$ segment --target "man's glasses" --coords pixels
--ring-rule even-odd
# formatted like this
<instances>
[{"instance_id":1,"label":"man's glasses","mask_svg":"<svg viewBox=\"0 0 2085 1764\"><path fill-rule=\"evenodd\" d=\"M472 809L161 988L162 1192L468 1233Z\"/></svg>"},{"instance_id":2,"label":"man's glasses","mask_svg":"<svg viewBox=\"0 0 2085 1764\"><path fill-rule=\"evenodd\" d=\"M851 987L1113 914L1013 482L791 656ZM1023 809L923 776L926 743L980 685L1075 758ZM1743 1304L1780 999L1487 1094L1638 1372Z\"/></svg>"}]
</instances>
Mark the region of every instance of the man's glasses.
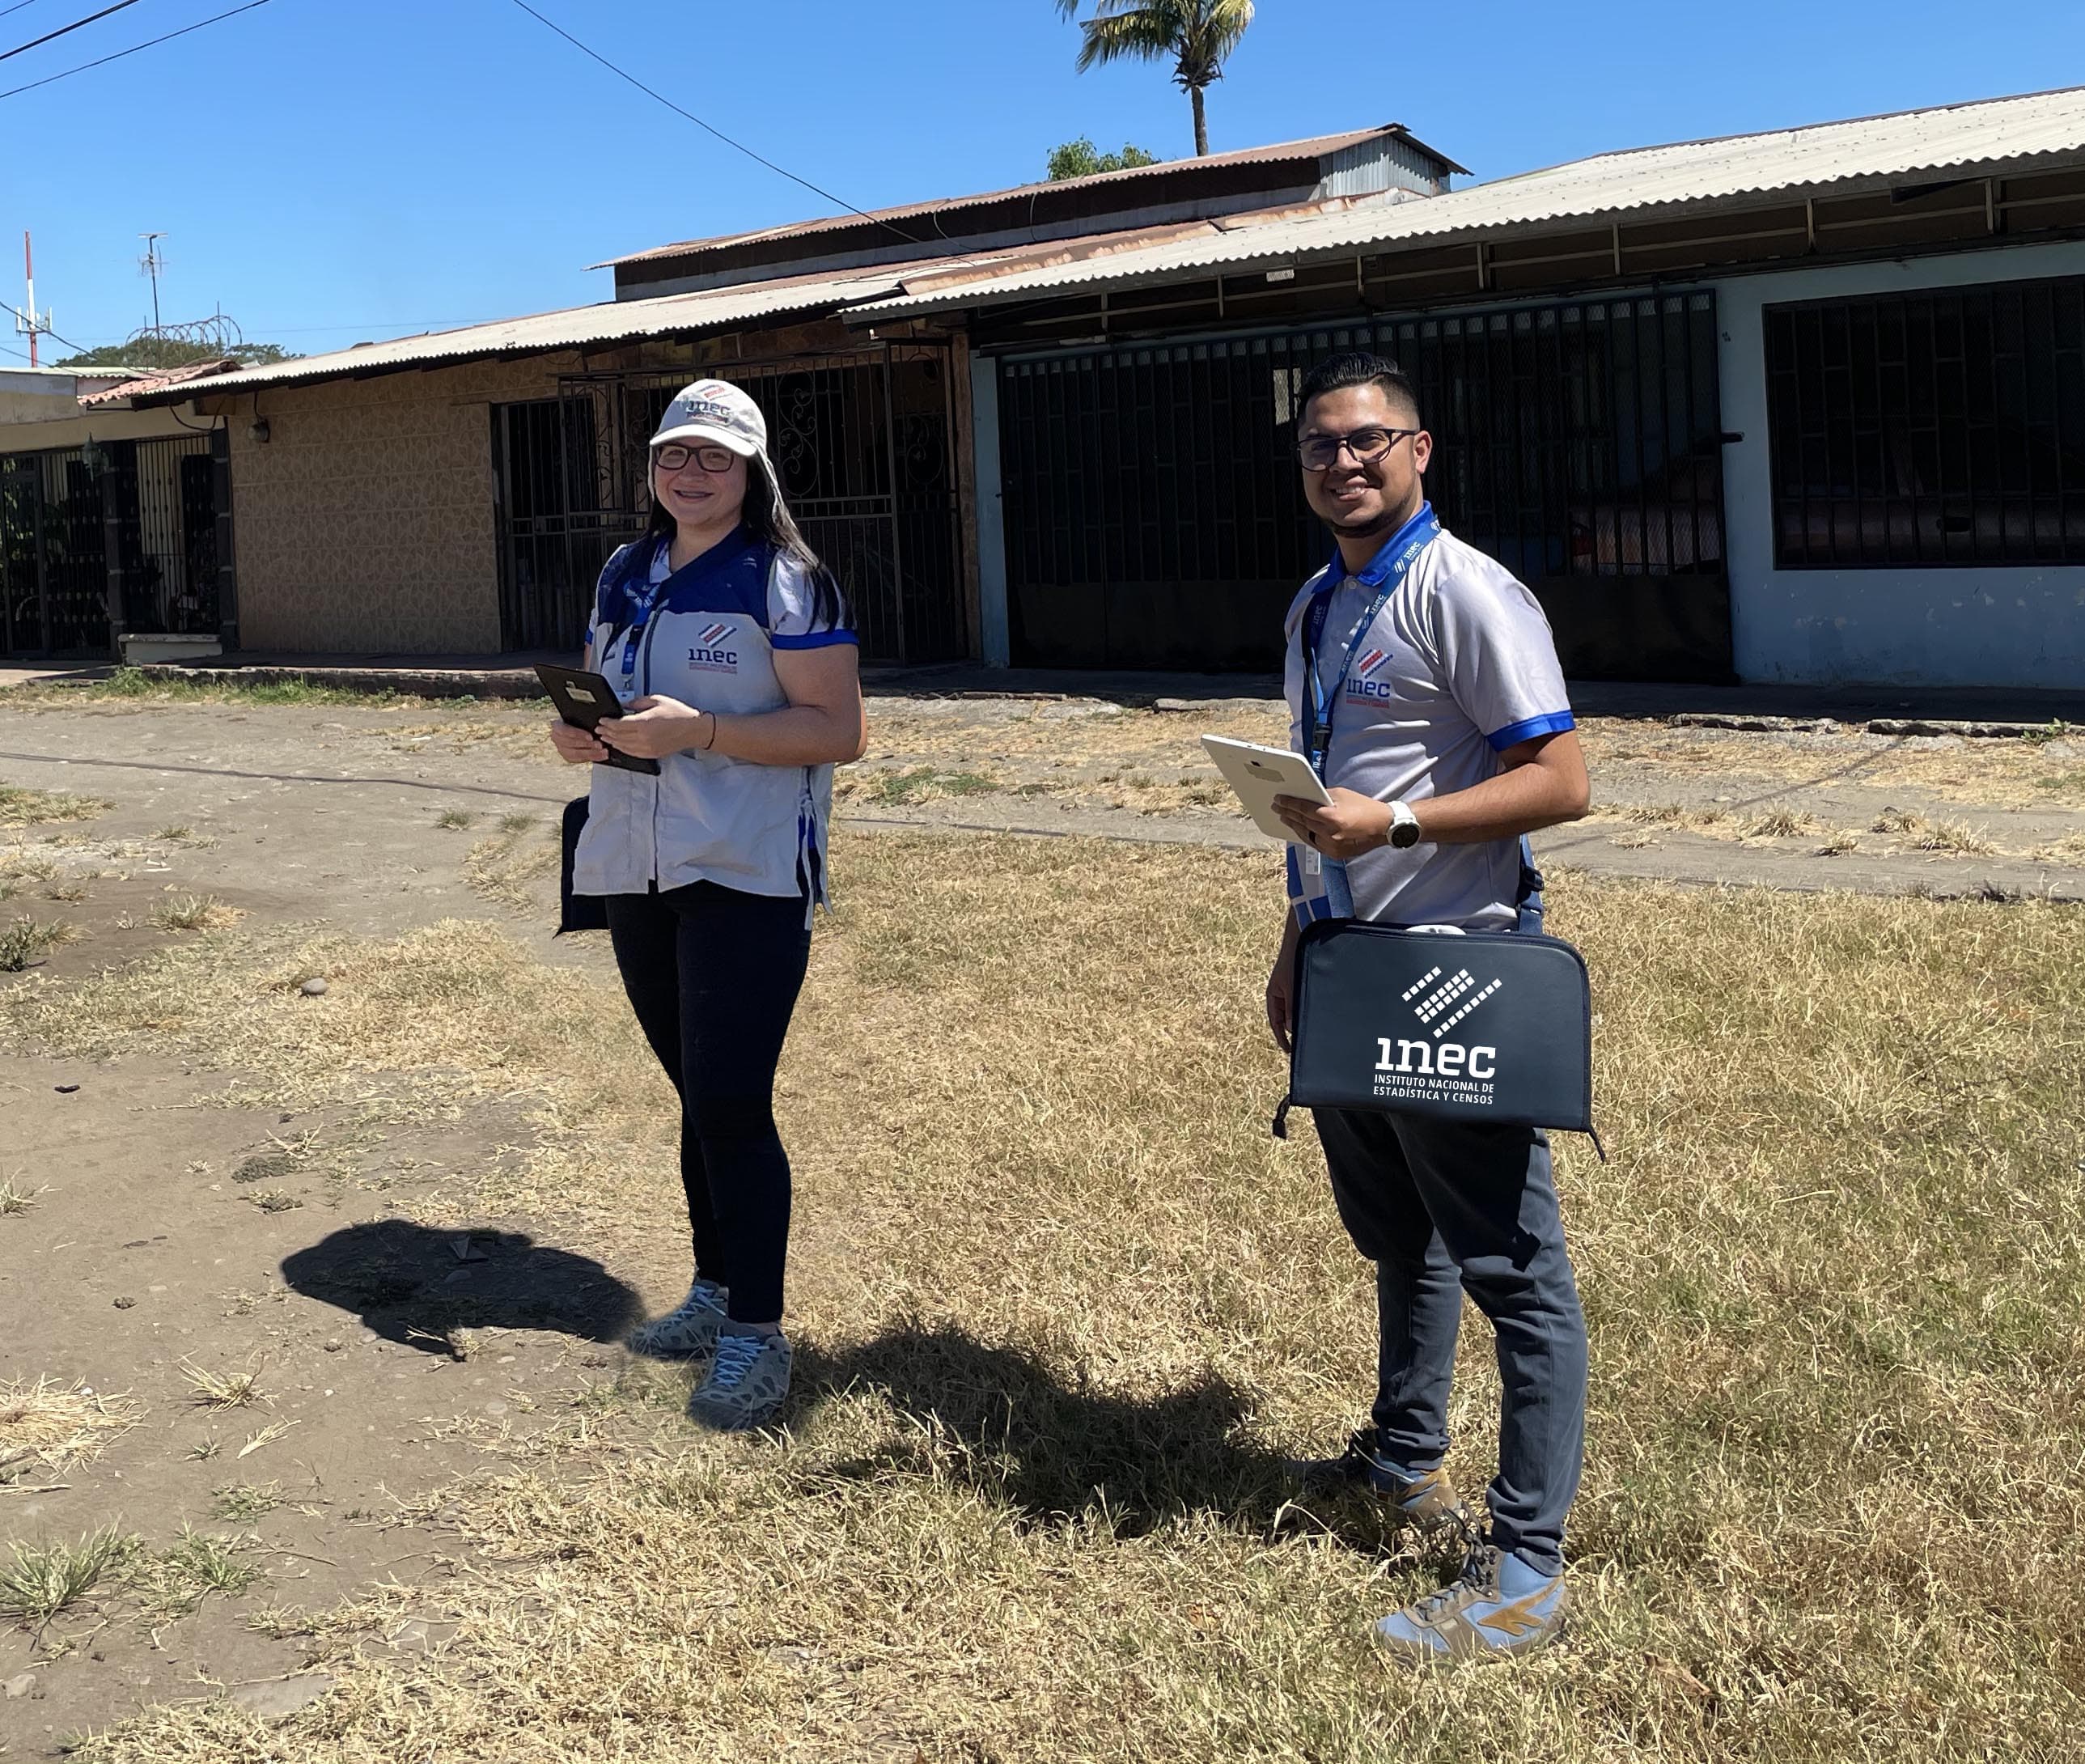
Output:
<instances>
[{"instance_id":1,"label":"man's glasses","mask_svg":"<svg viewBox=\"0 0 2085 1764\"><path fill-rule=\"evenodd\" d=\"M1305 470L1321 473L1334 466L1343 448L1361 465L1372 464L1385 457L1400 440L1423 432L1419 429L1366 427L1341 435L1310 435L1301 440L1296 450Z\"/></svg>"},{"instance_id":2,"label":"man's glasses","mask_svg":"<svg viewBox=\"0 0 2085 1764\"><path fill-rule=\"evenodd\" d=\"M706 472L715 474L727 472L737 456L728 448L716 445L691 447L677 444L670 444L656 448L652 457L658 469L669 474L682 470L691 461Z\"/></svg>"}]
</instances>

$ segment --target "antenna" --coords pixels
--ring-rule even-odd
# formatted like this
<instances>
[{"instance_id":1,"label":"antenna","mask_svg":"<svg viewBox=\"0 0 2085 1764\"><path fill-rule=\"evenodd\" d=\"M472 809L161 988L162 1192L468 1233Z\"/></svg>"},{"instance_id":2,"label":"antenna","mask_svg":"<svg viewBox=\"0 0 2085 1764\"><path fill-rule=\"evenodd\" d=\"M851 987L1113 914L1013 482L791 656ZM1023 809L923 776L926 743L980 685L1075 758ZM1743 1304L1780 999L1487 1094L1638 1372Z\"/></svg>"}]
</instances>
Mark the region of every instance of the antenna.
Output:
<instances>
[{"instance_id":1,"label":"antenna","mask_svg":"<svg viewBox=\"0 0 2085 1764\"><path fill-rule=\"evenodd\" d=\"M26 334L29 340L29 360L32 368L39 365L38 338L43 334L53 334L53 315L48 311L39 313L34 300L33 263L30 232L24 231L24 253L27 308L12 309L16 334Z\"/></svg>"},{"instance_id":2,"label":"antenna","mask_svg":"<svg viewBox=\"0 0 2085 1764\"><path fill-rule=\"evenodd\" d=\"M150 278L152 288L153 312L153 334L157 334L160 329L160 314L159 296L159 278L165 266L164 256L157 251L157 240L168 236L163 232L151 232L139 235L147 243L147 252L139 261L141 271Z\"/></svg>"}]
</instances>

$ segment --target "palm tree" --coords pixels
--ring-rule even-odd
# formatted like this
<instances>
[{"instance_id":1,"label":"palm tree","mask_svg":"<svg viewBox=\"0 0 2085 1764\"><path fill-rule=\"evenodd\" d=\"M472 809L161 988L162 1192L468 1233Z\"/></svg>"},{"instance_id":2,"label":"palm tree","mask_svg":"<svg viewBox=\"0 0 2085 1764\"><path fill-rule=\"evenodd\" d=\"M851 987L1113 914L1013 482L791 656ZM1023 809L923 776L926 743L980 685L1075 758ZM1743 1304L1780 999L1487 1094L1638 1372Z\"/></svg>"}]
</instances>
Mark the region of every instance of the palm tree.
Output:
<instances>
[{"instance_id":1,"label":"palm tree","mask_svg":"<svg viewBox=\"0 0 2085 1764\"><path fill-rule=\"evenodd\" d=\"M1191 96L1197 155L1206 155L1209 151L1204 95L1207 87L1222 75L1222 64L1238 44L1255 15L1254 0L1096 0L1093 15L1081 23L1084 41L1076 65L1080 71L1121 59L1174 61L1174 80ZM1081 0L1055 0L1061 15L1075 19Z\"/></svg>"}]
</instances>

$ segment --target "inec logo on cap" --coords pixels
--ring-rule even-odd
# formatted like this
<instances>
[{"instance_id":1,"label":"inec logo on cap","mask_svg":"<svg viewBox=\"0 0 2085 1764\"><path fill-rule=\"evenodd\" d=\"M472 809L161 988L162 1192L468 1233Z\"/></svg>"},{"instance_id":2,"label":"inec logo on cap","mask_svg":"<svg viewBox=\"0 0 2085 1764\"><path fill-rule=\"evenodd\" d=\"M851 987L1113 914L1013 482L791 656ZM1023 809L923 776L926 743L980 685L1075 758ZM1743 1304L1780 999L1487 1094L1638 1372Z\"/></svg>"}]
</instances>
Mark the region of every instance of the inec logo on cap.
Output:
<instances>
[{"instance_id":1,"label":"inec logo on cap","mask_svg":"<svg viewBox=\"0 0 2085 1764\"><path fill-rule=\"evenodd\" d=\"M724 380L712 379L694 382L681 391L668 406L652 440L655 447L675 438L699 441L704 435L728 444L737 443L737 451L765 451L767 437L766 423L757 404L743 389Z\"/></svg>"},{"instance_id":2,"label":"inec logo on cap","mask_svg":"<svg viewBox=\"0 0 2085 1764\"><path fill-rule=\"evenodd\" d=\"M1417 1020L1419 1039L1378 1036L1374 1092L1378 1099L1453 1100L1485 1106L1493 1101L1498 1052L1493 1045L1468 1046L1442 1039L1485 1005L1503 988L1500 978L1480 984L1466 967L1444 980L1444 968L1437 965L1400 996Z\"/></svg>"},{"instance_id":3,"label":"inec logo on cap","mask_svg":"<svg viewBox=\"0 0 2085 1764\"><path fill-rule=\"evenodd\" d=\"M699 634L688 652L688 662L691 668L709 671L737 672L738 657L737 649L728 645L737 628L733 620L720 620L711 623Z\"/></svg>"}]
</instances>

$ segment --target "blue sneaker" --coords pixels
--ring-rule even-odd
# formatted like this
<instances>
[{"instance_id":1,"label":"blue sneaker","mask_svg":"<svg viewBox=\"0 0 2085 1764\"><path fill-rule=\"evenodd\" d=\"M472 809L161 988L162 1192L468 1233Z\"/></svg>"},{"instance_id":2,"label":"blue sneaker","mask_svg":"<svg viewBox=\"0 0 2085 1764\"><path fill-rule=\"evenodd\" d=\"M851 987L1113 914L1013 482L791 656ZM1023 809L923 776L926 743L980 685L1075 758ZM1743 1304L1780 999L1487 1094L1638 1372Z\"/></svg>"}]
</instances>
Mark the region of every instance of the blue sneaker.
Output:
<instances>
[{"instance_id":1,"label":"blue sneaker","mask_svg":"<svg viewBox=\"0 0 2085 1764\"><path fill-rule=\"evenodd\" d=\"M1313 1492L1352 1485L1365 1486L1397 1507L1403 1522L1427 1536L1454 1535L1466 1548L1477 1536L1474 1520L1441 1469L1413 1475L1392 1462L1382 1452L1378 1430L1371 1426L1352 1433L1342 1454L1330 1459L1290 1460L1289 1468L1306 1491Z\"/></svg>"},{"instance_id":2,"label":"blue sneaker","mask_svg":"<svg viewBox=\"0 0 2085 1764\"><path fill-rule=\"evenodd\" d=\"M1515 1655L1529 1651L1555 1639L1562 1630L1568 1595L1563 1575L1544 1575L1518 1557L1484 1543L1471 1548L1457 1580L1375 1625L1374 1638L1391 1652L1412 1664L1425 1664Z\"/></svg>"},{"instance_id":3,"label":"blue sneaker","mask_svg":"<svg viewBox=\"0 0 2085 1764\"><path fill-rule=\"evenodd\" d=\"M789 1342L779 1332L767 1335L726 1322L717 1337L716 1354L705 1379L691 1392L687 1411L691 1421L720 1432L742 1430L759 1426L772 1415L788 1393L792 1354Z\"/></svg>"},{"instance_id":4,"label":"blue sneaker","mask_svg":"<svg viewBox=\"0 0 2085 1764\"><path fill-rule=\"evenodd\" d=\"M713 1282L698 1277L686 1299L673 1311L635 1328L626 1339L626 1346L635 1354L653 1358L697 1358L712 1352L727 1315L728 1289Z\"/></svg>"}]
</instances>

